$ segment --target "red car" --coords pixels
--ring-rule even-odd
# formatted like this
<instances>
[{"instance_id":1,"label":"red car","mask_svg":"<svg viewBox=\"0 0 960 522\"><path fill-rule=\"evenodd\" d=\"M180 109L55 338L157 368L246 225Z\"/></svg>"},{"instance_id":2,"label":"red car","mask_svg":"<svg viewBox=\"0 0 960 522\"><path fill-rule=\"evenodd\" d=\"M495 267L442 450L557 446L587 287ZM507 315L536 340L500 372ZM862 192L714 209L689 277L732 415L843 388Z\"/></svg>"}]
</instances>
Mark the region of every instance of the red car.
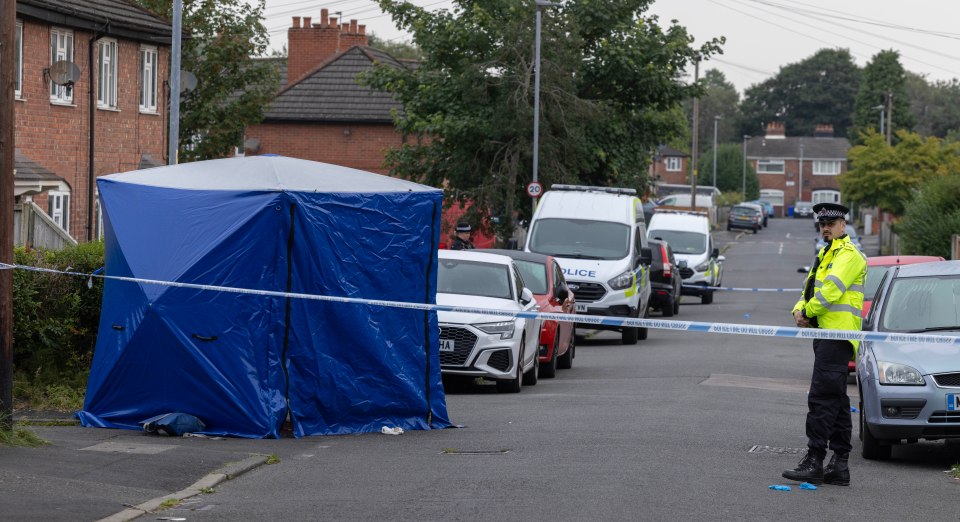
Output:
<instances>
[{"instance_id":1,"label":"red car","mask_svg":"<svg viewBox=\"0 0 960 522\"><path fill-rule=\"evenodd\" d=\"M513 259L521 274L525 285L533 293L541 312L575 315L575 301L573 292L568 289L561 267L554 257L545 255L514 250L484 249L484 252L508 256ZM545 378L555 377L557 369L571 369L575 352L574 322L567 321L544 320L541 330L539 352L539 376Z\"/></svg>"}]
</instances>

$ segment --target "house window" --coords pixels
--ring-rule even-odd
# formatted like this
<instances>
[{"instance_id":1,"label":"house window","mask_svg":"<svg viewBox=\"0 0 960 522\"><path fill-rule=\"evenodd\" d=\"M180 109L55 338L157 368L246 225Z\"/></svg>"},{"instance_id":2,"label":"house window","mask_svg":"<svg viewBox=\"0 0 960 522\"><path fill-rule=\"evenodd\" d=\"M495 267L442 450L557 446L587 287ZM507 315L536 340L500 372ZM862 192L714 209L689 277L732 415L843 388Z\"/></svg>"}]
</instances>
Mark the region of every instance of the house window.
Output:
<instances>
[{"instance_id":1,"label":"house window","mask_svg":"<svg viewBox=\"0 0 960 522\"><path fill-rule=\"evenodd\" d=\"M65 231L69 233L70 197L70 192L50 191L48 194L48 213L55 223Z\"/></svg>"},{"instance_id":2,"label":"house window","mask_svg":"<svg viewBox=\"0 0 960 522\"><path fill-rule=\"evenodd\" d=\"M55 28L51 30L51 65L59 61L73 62L73 32L68 30ZM50 96L51 102L68 104L72 104L72 85L59 85L51 81L50 84Z\"/></svg>"},{"instance_id":3,"label":"house window","mask_svg":"<svg viewBox=\"0 0 960 522\"><path fill-rule=\"evenodd\" d=\"M153 113L157 112L157 102L158 52L156 47L151 47L143 46L140 50L140 100L139 104L141 112L149 112Z\"/></svg>"},{"instance_id":4,"label":"house window","mask_svg":"<svg viewBox=\"0 0 960 522\"><path fill-rule=\"evenodd\" d=\"M758 174L782 174L785 172L784 167L784 160L758 160L756 170Z\"/></svg>"},{"instance_id":5,"label":"house window","mask_svg":"<svg viewBox=\"0 0 960 522\"><path fill-rule=\"evenodd\" d=\"M835 190L816 190L812 192L812 204L823 203L840 203L840 192Z\"/></svg>"},{"instance_id":6,"label":"house window","mask_svg":"<svg viewBox=\"0 0 960 522\"><path fill-rule=\"evenodd\" d=\"M671 172L678 172L682 170L682 162L680 157L668 157L664 159L665 163L665 167L666 171Z\"/></svg>"},{"instance_id":7,"label":"house window","mask_svg":"<svg viewBox=\"0 0 960 522\"><path fill-rule=\"evenodd\" d=\"M783 206L784 202L784 191L776 189L760 189L760 199L768 202L774 206Z\"/></svg>"},{"instance_id":8,"label":"house window","mask_svg":"<svg viewBox=\"0 0 960 522\"><path fill-rule=\"evenodd\" d=\"M101 108L117 108L117 44L116 40L108 39L100 39L98 43L99 60L98 65L97 100L97 106Z\"/></svg>"},{"instance_id":9,"label":"house window","mask_svg":"<svg viewBox=\"0 0 960 522\"><path fill-rule=\"evenodd\" d=\"M836 175L840 174L840 170L841 162L838 160L813 160L813 175Z\"/></svg>"},{"instance_id":10,"label":"house window","mask_svg":"<svg viewBox=\"0 0 960 522\"><path fill-rule=\"evenodd\" d=\"M15 55L14 66L15 97L18 99L22 98L22 74L23 56L22 41L23 27L22 22L16 22L14 37L14 51Z\"/></svg>"}]
</instances>

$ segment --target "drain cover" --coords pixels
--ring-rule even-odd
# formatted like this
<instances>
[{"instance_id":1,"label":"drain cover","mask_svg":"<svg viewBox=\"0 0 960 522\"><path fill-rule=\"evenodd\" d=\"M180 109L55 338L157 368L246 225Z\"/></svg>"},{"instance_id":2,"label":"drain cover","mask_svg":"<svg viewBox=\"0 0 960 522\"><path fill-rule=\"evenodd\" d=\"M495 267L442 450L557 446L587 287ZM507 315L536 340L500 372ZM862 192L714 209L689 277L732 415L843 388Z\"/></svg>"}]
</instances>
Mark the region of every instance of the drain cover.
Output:
<instances>
[{"instance_id":1,"label":"drain cover","mask_svg":"<svg viewBox=\"0 0 960 522\"><path fill-rule=\"evenodd\" d=\"M764 445L754 445L747 451L750 453L766 453L781 454L798 455L806 453L807 449L805 448L772 447Z\"/></svg>"}]
</instances>

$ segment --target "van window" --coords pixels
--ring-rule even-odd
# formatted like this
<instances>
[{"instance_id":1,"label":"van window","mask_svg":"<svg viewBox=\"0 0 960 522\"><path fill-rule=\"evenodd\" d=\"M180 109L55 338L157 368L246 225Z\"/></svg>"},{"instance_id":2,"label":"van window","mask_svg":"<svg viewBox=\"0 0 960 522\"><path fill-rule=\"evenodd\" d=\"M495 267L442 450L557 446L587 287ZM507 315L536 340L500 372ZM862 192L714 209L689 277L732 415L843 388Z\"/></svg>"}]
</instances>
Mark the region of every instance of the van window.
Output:
<instances>
[{"instance_id":1,"label":"van window","mask_svg":"<svg viewBox=\"0 0 960 522\"><path fill-rule=\"evenodd\" d=\"M615 260L626 258L629 253L632 228L626 224L610 222L556 218L544 218L535 221L528 248L533 252L564 258Z\"/></svg>"},{"instance_id":2,"label":"van window","mask_svg":"<svg viewBox=\"0 0 960 522\"><path fill-rule=\"evenodd\" d=\"M669 244L675 253L684 254L702 254L707 251L707 235L696 232L659 229L648 231L648 236L661 238Z\"/></svg>"}]
</instances>

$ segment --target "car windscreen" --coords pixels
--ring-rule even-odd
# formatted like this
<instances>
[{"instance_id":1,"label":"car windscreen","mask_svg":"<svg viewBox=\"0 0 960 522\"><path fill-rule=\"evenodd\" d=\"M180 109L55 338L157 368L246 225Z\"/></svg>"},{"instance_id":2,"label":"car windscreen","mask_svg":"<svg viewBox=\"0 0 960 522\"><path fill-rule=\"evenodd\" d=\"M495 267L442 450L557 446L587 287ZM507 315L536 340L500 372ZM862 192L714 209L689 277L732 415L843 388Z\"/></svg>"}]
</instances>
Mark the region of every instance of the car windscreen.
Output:
<instances>
[{"instance_id":1,"label":"car windscreen","mask_svg":"<svg viewBox=\"0 0 960 522\"><path fill-rule=\"evenodd\" d=\"M880 324L882 330L916 332L960 329L960 276L932 276L927 277L899 278L893 281L889 288L887 297L884 302Z\"/></svg>"},{"instance_id":2,"label":"car windscreen","mask_svg":"<svg viewBox=\"0 0 960 522\"><path fill-rule=\"evenodd\" d=\"M532 293L542 295L547 293L547 279L546 266L542 263L532 261L518 260L514 260L517 266L523 279L524 286L531 290Z\"/></svg>"},{"instance_id":3,"label":"car windscreen","mask_svg":"<svg viewBox=\"0 0 960 522\"><path fill-rule=\"evenodd\" d=\"M439 265L437 287L437 293L446 293L512 299L510 287L509 268L504 265L471 261L447 259L439 259Z\"/></svg>"},{"instance_id":4,"label":"car windscreen","mask_svg":"<svg viewBox=\"0 0 960 522\"><path fill-rule=\"evenodd\" d=\"M676 254L703 254L706 250L707 238L705 234L695 232L660 229L648 231L648 237L655 238L660 238L668 243Z\"/></svg>"},{"instance_id":5,"label":"car windscreen","mask_svg":"<svg viewBox=\"0 0 960 522\"><path fill-rule=\"evenodd\" d=\"M735 215L750 216L754 216L757 212L757 210L746 207L733 207L731 213Z\"/></svg>"},{"instance_id":6,"label":"car windscreen","mask_svg":"<svg viewBox=\"0 0 960 522\"><path fill-rule=\"evenodd\" d=\"M864 283L864 290L863 294L865 299L873 299L885 273L888 267L889 266L868 266L866 276Z\"/></svg>"},{"instance_id":7,"label":"car windscreen","mask_svg":"<svg viewBox=\"0 0 960 522\"><path fill-rule=\"evenodd\" d=\"M569 258L612 260L623 259L629 252L631 228L625 224L611 222L556 218L538 219L534 224L529 245L531 251L556 257Z\"/></svg>"}]
</instances>

